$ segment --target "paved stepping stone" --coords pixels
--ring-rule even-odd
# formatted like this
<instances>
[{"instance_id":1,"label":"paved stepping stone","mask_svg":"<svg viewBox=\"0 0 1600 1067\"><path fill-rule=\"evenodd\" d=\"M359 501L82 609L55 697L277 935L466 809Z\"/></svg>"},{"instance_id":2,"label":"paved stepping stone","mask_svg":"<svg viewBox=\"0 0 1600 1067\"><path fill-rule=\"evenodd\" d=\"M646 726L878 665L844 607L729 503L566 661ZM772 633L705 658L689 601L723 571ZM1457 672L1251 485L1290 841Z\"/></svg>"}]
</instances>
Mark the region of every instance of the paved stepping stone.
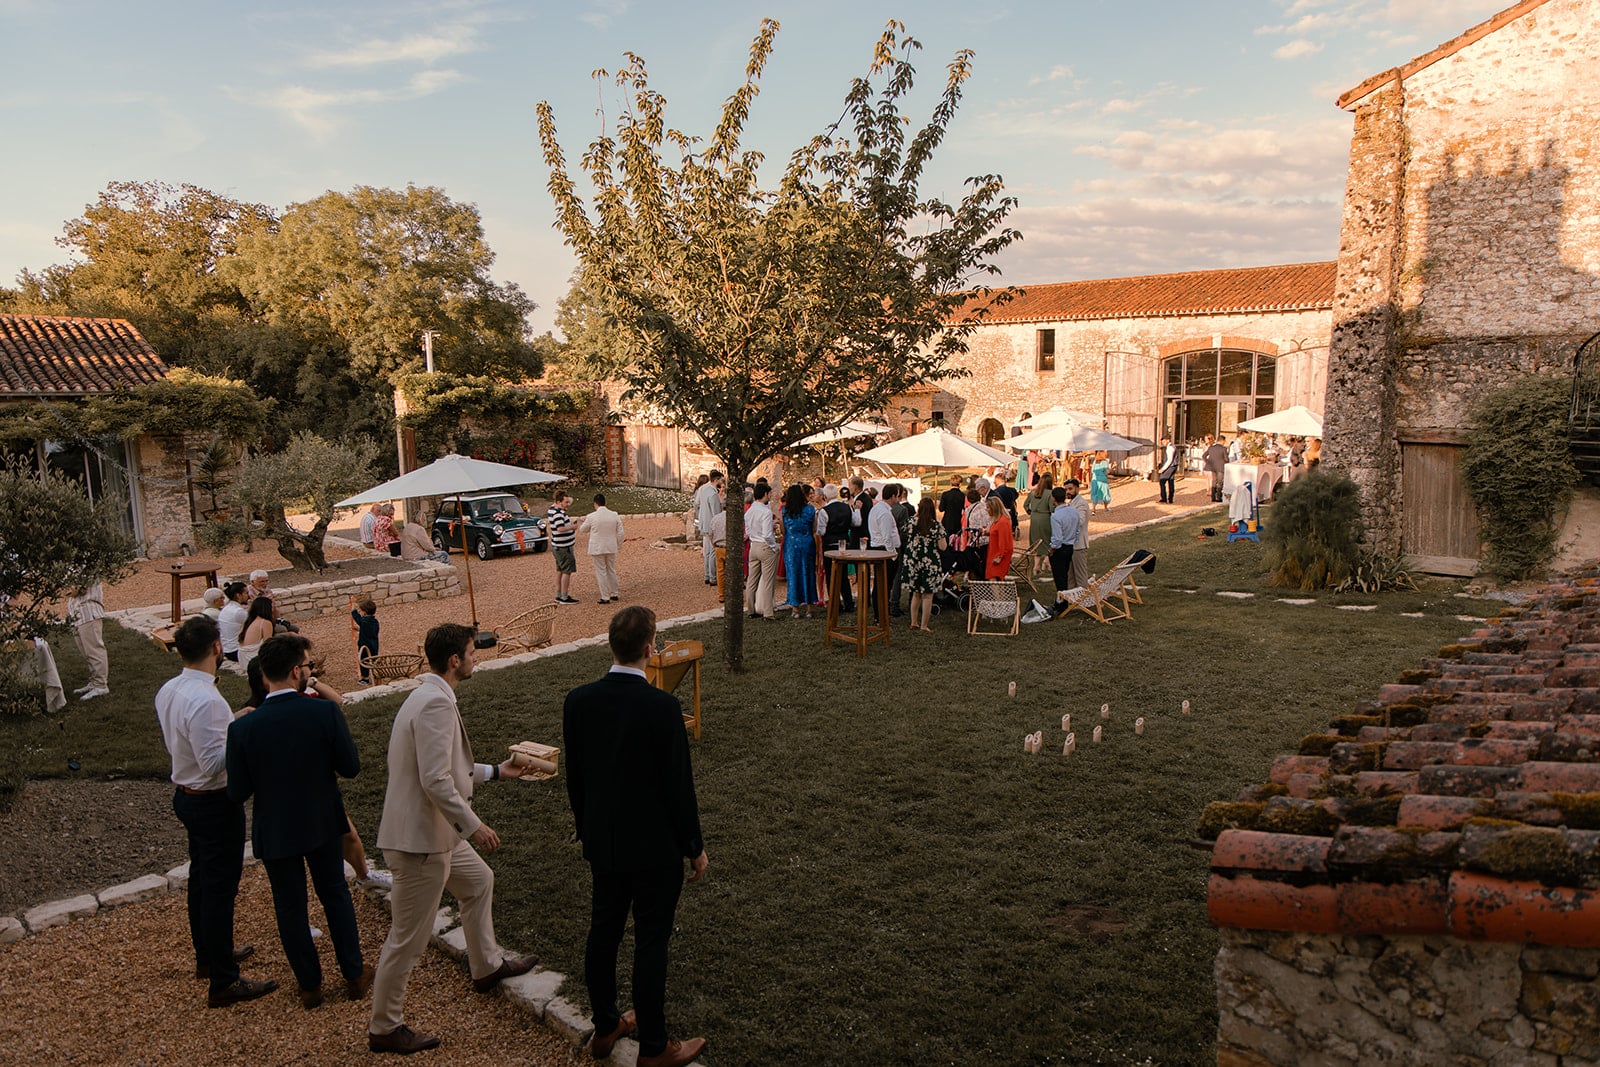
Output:
<instances>
[{"instance_id":1,"label":"paved stepping stone","mask_svg":"<svg viewBox=\"0 0 1600 1067\"><path fill-rule=\"evenodd\" d=\"M1256 594L1251 592L1229 591L1221 591L1216 594L1220 597L1239 599L1246 599L1253 598Z\"/></svg>"},{"instance_id":2,"label":"paved stepping stone","mask_svg":"<svg viewBox=\"0 0 1600 1067\"><path fill-rule=\"evenodd\" d=\"M1377 610L1377 605L1339 605L1338 610L1366 612Z\"/></svg>"},{"instance_id":3,"label":"paved stepping stone","mask_svg":"<svg viewBox=\"0 0 1600 1067\"><path fill-rule=\"evenodd\" d=\"M1466 622L1486 622L1485 618L1468 615L1458 615L1455 617L1457 621Z\"/></svg>"},{"instance_id":4,"label":"paved stepping stone","mask_svg":"<svg viewBox=\"0 0 1600 1067\"><path fill-rule=\"evenodd\" d=\"M1401 613L1403 617L1414 618L1425 618L1428 616L1423 612L1408 612L1406 613Z\"/></svg>"},{"instance_id":5,"label":"paved stepping stone","mask_svg":"<svg viewBox=\"0 0 1600 1067\"><path fill-rule=\"evenodd\" d=\"M1315 598L1278 598L1278 602L1291 605L1298 606L1310 605L1316 603Z\"/></svg>"}]
</instances>

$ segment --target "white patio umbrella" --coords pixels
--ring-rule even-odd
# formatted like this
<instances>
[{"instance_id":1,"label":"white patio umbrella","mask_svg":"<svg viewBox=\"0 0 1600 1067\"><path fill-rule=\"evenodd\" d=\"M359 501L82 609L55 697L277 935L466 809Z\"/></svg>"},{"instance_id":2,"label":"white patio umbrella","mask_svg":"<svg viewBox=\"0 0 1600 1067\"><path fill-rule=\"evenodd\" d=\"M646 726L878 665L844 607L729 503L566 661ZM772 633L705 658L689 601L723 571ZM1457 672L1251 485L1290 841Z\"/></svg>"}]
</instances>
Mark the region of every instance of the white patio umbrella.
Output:
<instances>
[{"instance_id":1,"label":"white patio umbrella","mask_svg":"<svg viewBox=\"0 0 1600 1067\"><path fill-rule=\"evenodd\" d=\"M1072 422L1063 422L1044 426L1004 441L1007 447L1021 451L1032 449L1067 452L1116 451L1132 451L1142 447L1142 443L1099 429Z\"/></svg>"},{"instance_id":2,"label":"white patio umbrella","mask_svg":"<svg viewBox=\"0 0 1600 1067\"><path fill-rule=\"evenodd\" d=\"M424 466L363 492L339 501L336 506L344 507L423 496L456 496L457 502L463 493L534 484L545 484L565 480L563 476L526 468L474 459L451 453ZM461 523L462 546L467 588L474 629L478 626L470 567L470 557L465 538L465 523Z\"/></svg>"},{"instance_id":3,"label":"white patio umbrella","mask_svg":"<svg viewBox=\"0 0 1600 1067\"><path fill-rule=\"evenodd\" d=\"M1320 438L1323 434L1323 416L1302 405L1296 405L1291 407L1239 423L1238 428L1255 432Z\"/></svg>"},{"instance_id":4,"label":"white patio umbrella","mask_svg":"<svg viewBox=\"0 0 1600 1067\"><path fill-rule=\"evenodd\" d=\"M1015 425L1034 428L1067 423L1077 423L1081 425L1098 428L1103 420L1103 416L1064 408L1058 405L1020 421Z\"/></svg>"},{"instance_id":5,"label":"white patio umbrella","mask_svg":"<svg viewBox=\"0 0 1600 1067\"><path fill-rule=\"evenodd\" d=\"M973 467L999 464L1008 465L1014 462L1014 457L1003 451L949 432L938 426L919 434L897 440L857 454L856 458L872 460L886 465L921 467Z\"/></svg>"},{"instance_id":6,"label":"white patio umbrella","mask_svg":"<svg viewBox=\"0 0 1600 1067\"><path fill-rule=\"evenodd\" d=\"M847 421L841 425L802 438L797 444L804 445L815 445L835 443L843 440L891 432L892 427L871 422L859 421Z\"/></svg>"}]
</instances>

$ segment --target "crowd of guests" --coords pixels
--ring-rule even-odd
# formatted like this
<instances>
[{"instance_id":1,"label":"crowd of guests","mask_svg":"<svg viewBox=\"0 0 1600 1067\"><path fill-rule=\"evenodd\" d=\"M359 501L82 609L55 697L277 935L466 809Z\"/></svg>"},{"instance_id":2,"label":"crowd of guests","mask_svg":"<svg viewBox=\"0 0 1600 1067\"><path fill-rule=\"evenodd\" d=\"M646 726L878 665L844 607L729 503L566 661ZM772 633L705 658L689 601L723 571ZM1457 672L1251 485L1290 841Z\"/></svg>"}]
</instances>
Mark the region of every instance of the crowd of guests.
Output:
<instances>
[{"instance_id":1,"label":"crowd of guests","mask_svg":"<svg viewBox=\"0 0 1600 1067\"><path fill-rule=\"evenodd\" d=\"M909 615L912 632L930 633L936 598L960 577L995 581L1011 575L1017 546L1024 546L1029 571L1036 576L1059 564L1062 578L1081 586L1087 579L1089 499L1079 495L1080 482L1072 477L1058 487L1048 469L1036 477L1026 495L1015 488L1004 470L991 477L954 475L939 498L924 497L913 507L908 489L896 481L872 487L859 474L835 485L817 477L809 484L790 484L779 495L764 477L744 485L744 552L732 555L732 565L742 566L746 577L743 608L751 619L812 619L825 607L829 577L825 554L831 551L869 549L895 553L887 565L889 614L893 619ZM730 566L725 541L726 477L712 470L695 489L693 514L702 540L707 585L720 585L718 567ZM845 612L855 611L855 593L847 580L839 590L840 607ZM1070 507L1072 517L1056 519L1059 507ZM776 585L780 575L785 579L781 602Z\"/></svg>"},{"instance_id":2,"label":"crowd of guests","mask_svg":"<svg viewBox=\"0 0 1600 1067\"><path fill-rule=\"evenodd\" d=\"M504 953L495 942L492 914L494 873L483 857L497 850L501 837L472 810L475 787L531 773L515 756L496 763L475 763L456 690L475 671L475 628L446 622L429 630L423 646L429 669L395 715L387 748L385 798L376 838L389 870L391 925L375 966L365 959L344 866L375 879L337 783L363 771L337 692L319 680L311 641L298 633L268 634L250 661L252 693L246 706L232 711L216 687L216 673L226 660L219 622L204 612L181 623L173 638L184 668L158 691L154 706L171 763L174 813L187 829L190 861L187 899L196 978L207 982L207 1006L223 1009L276 991L277 980L246 978L239 969L255 948L233 944L234 908L243 868L247 802L252 803L251 842L269 882L279 938L303 1009L316 1010L327 996L322 966L309 924L307 880L322 906L343 995L356 1002L372 994L366 1034L371 1052L408 1054L439 1046L440 1038L406 1026L403 1004L409 975L431 939L442 892L448 888L460 906L472 987L481 994L533 968L535 959ZM644 669L655 649L655 615L632 605L616 613L607 632L615 663L605 678L567 693L564 710L565 784L584 858L590 866L592 907L584 967L595 1028L589 1051L604 1059L625 1034L638 1031L640 1067L682 1067L701 1054L704 1039L671 1040L664 1015L668 948L681 886L701 879L707 867L681 706L675 696L647 684ZM616 958L630 913L634 916L633 1011L620 1011Z\"/></svg>"}]
</instances>

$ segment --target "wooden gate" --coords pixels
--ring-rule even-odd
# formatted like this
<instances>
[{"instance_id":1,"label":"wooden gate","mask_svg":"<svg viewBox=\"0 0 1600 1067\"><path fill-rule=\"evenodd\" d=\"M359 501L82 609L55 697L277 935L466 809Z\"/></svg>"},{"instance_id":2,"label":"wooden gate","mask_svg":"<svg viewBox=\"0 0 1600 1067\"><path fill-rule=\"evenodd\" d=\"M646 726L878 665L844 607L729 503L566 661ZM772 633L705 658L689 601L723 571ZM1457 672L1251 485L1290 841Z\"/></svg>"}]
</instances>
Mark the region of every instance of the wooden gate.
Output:
<instances>
[{"instance_id":1,"label":"wooden gate","mask_svg":"<svg viewBox=\"0 0 1600 1067\"><path fill-rule=\"evenodd\" d=\"M680 475L679 430L675 427L636 425L631 428L635 437L635 481L637 485L675 489L682 489Z\"/></svg>"},{"instance_id":2,"label":"wooden gate","mask_svg":"<svg viewBox=\"0 0 1600 1067\"><path fill-rule=\"evenodd\" d=\"M1480 548L1474 507L1460 472L1461 446L1451 444L1401 442L1402 534L1401 548L1413 567L1430 573L1468 575L1476 573Z\"/></svg>"}]
</instances>

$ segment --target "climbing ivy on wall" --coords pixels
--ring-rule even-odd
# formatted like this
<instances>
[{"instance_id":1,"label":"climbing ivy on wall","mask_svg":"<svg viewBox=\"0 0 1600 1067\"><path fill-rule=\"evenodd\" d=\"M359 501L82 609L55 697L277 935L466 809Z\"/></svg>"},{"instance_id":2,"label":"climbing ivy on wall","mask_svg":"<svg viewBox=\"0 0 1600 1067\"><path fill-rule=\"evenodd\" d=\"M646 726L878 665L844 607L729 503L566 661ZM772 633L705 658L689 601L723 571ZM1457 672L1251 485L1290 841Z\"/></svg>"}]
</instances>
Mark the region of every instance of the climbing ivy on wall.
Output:
<instances>
[{"instance_id":1,"label":"climbing ivy on wall","mask_svg":"<svg viewBox=\"0 0 1600 1067\"><path fill-rule=\"evenodd\" d=\"M75 443L113 437L130 439L145 435L219 434L232 439L254 439L266 425L274 403L258 398L244 382L174 368L165 380L79 399L37 400L0 405L0 442L55 440Z\"/></svg>"},{"instance_id":2,"label":"climbing ivy on wall","mask_svg":"<svg viewBox=\"0 0 1600 1067\"><path fill-rule=\"evenodd\" d=\"M1462 465L1463 476L1477 511L1480 537L1484 545L1482 565L1486 573L1503 581L1529 578L1554 559L1557 549L1557 522L1580 475L1572 462L1567 423L1571 398L1569 381L1548 376L1529 376L1483 395L1469 409L1469 434Z\"/></svg>"},{"instance_id":3,"label":"climbing ivy on wall","mask_svg":"<svg viewBox=\"0 0 1600 1067\"><path fill-rule=\"evenodd\" d=\"M486 447L497 453L493 458L505 462L520 462L509 455L512 444L532 450L534 437L550 438L559 454L571 428L550 426L551 416L579 414L588 408L592 398L586 390L547 392L511 385L486 376L416 373L397 377L394 384L403 396L408 410L398 421L416 432L419 458L426 462L449 451L482 452Z\"/></svg>"}]
</instances>

